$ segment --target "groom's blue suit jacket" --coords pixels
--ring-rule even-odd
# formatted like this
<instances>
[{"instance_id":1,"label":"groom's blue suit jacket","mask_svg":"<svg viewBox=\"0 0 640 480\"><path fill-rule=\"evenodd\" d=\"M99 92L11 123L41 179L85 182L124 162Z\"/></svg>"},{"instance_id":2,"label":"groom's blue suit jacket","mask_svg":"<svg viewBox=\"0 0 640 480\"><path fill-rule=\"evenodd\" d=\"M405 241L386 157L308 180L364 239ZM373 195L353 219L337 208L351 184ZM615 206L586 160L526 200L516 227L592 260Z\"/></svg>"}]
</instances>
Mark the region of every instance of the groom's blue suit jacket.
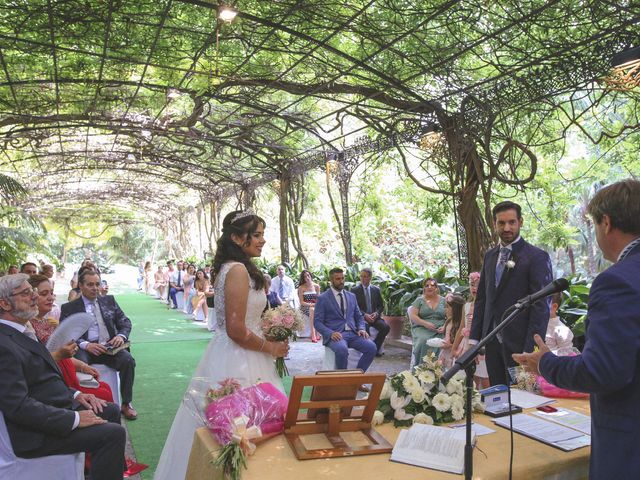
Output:
<instances>
[{"instance_id":1,"label":"groom's blue suit jacket","mask_svg":"<svg viewBox=\"0 0 640 480\"><path fill-rule=\"evenodd\" d=\"M346 323L354 332L366 329L364 318L357 304L356 298L354 294L345 290L342 290L345 300L345 315L343 316L338 303L331 289L330 288L319 296L318 300L315 307L314 320L314 325L317 331L322 335L324 344L330 343L332 332L343 332Z\"/></svg>"},{"instance_id":2,"label":"groom's blue suit jacket","mask_svg":"<svg viewBox=\"0 0 640 480\"><path fill-rule=\"evenodd\" d=\"M539 369L543 376L553 384L563 388L590 393L592 425L590 472L590 479L637 479L640 473L640 244L622 260L598 275L591 286L586 322L586 343L581 355L570 357L558 357L548 352L541 358Z\"/></svg>"}]
</instances>

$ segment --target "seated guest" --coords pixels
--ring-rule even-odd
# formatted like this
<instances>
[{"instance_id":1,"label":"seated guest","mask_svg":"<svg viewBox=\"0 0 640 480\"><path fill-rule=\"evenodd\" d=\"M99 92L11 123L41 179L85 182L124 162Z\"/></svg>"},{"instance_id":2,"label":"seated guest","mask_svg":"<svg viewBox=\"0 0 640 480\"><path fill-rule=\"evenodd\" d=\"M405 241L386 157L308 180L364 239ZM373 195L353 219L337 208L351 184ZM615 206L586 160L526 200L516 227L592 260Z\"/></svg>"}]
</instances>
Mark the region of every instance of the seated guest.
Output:
<instances>
[{"instance_id":1,"label":"seated guest","mask_svg":"<svg viewBox=\"0 0 640 480\"><path fill-rule=\"evenodd\" d=\"M447 369L451 367L455 358L455 351L453 348L457 333L460 330L463 323L465 301L463 297L457 294L450 294L445 297L446 305L445 309L446 321L444 327L444 343L441 348L438 360L442 363L443 367Z\"/></svg>"},{"instance_id":2,"label":"seated guest","mask_svg":"<svg viewBox=\"0 0 640 480\"><path fill-rule=\"evenodd\" d=\"M76 287L72 288L69 292L68 297L68 302L71 302L81 297L81 291L79 286L77 280L75 281ZM75 278L84 272L88 271L92 271L96 272L95 268L92 265L88 264L81 267L76 273L74 278Z\"/></svg>"},{"instance_id":3,"label":"seated guest","mask_svg":"<svg viewBox=\"0 0 640 480\"><path fill-rule=\"evenodd\" d=\"M137 413L131 404L135 370L135 361L128 350L122 349L113 355L108 353L107 348L118 348L128 339L131 329L131 322L124 313L111 295L99 296L101 282L99 274L92 270L85 270L79 275L78 283L81 290L81 297L73 301L62 305L61 322L71 314L83 312L89 313L95 317L95 322L82 337L76 357L90 364L98 363L103 364L118 371L120 375L122 406L122 414L129 420L137 419Z\"/></svg>"},{"instance_id":4,"label":"seated guest","mask_svg":"<svg viewBox=\"0 0 640 480\"><path fill-rule=\"evenodd\" d=\"M38 273L38 268L36 264L32 262L26 262L21 265L20 269L20 273L23 273L29 275L34 275Z\"/></svg>"},{"instance_id":5,"label":"seated guest","mask_svg":"<svg viewBox=\"0 0 640 480\"><path fill-rule=\"evenodd\" d=\"M194 319L197 315L198 309L202 310L205 321L208 317L208 307L206 299L214 294L211 288L208 276L205 274L204 269L197 269L195 280L193 287L195 292L192 302Z\"/></svg>"},{"instance_id":6,"label":"seated guest","mask_svg":"<svg viewBox=\"0 0 640 480\"><path fill-rule=\"evenodd\" d=\"M172 273L169 279L169 296L171 301L173 305L172 308L177 310L177 294L182 295L184 290L184 278L185 274L184 269L184 263L181 261L177 261L177 270Z\"/></svg>"},{"instance_id":7,"label":"seated guest","mask_svg":"<svg viewBox=\"0 0 640 480\"><path fill-rule=\"evenodd\" d=\"M307 320L309 325L310 338L312 342L317 343L321 339L314 327L313 323L315 304L320 294L320 286L314 282L311 273L307 270L302 270L299 280L299 285L297 293L300 304L300 311Z\"/></svg>"},{"instance_id":8,"label":"seated guest","mask_svg":"<svg viewBox=\"0 0 640 480\"><path fill-rule=\"evenodd\" d=\"M382 356L381 350L384 341L390 330L389 326L382 318L382 314L384 306L380 290L377 286L371 285L372 275L372 270L369 268L363 268L360 273L360 284L351 290L356 297L360 309L363 314L366 324L367 332L370 333L370 327L375 328L378 332L375 342L377 349L377 356Z\"/></svg>"},{"instance_id":9,"label":"seated guest","mask_svg":"<svg viewBox=\"0 0 640 480\"><path fill-rule=\"evenodd\" d=\"M344 271L338 267L329 271L331 287L319 297L315 307L314 320L315 328L322 336L324 345L334 351L336 369L347 369L348 348L353 348L363 353L356 367L364 371L368 369L374 358L377 350L375 345L370 339L366 330L364 318L357 305L355 296L350 292L344 290Z\"/></svg>"},{"instance_id":10,"label":"seated guest","mask_svg":"<svg viewBox=\"0 0 640 480\"><path fill-rule=\"evenodd\" d=\"M270 290L271 284L271 278L269 274L264 274L265 284L265 295L266 293L269 308L275 308L279 306L283 303L276 292Z\"/></svg>"},{"instance_id":11,"label":"seated guest","mask_svg":"<svg viewBox=\"0 0 640 480\"><path fill-rule=\"evenodd\" d=\"M119 424L120 418L117 406L99 399L92 395L72 390L65 385L56 364L46 348L25 331L25 324L38 313L36 294L27 281L28 275L16 274L0 278L0 392L0 409L4 416L13 451L19 457L28 458L84 452L92 454L91 476L92 480L119 480L123 478L124 465L125 429Z\"/></svg>"},{"instance_id":12,"label":"seated guest","mask_svg":"<svg viewBox=\"0 0 640 480\"><path fill-rule=\"evenodd\" d=\"M57 350L52 352L52 356L56 361L66 384L71 388L90 394L109 402L113 401L111 389L107 383L100 382L97 388L89 388L80 386L76 372L90 374L97 380L100 373L94 368L82 361L73 357L78 347L74 341ZM39 342L45 345L59 322L52 322L49 315L54 304L54 295L52 286L49 279L42 275L32 275L27 282L38 292L37 300L38 314L29 322Z\"/></svg>"},{"instance_id":13,"label":"seated guest","mask_svg":"<svg viewBox=\"0 0 640 480\"><path fill-rule=\"evenodd\" d=\"M433 278L427 278L423 284L423 294L415 300L408 310L408 315L412 325L412 330L413 346L412 357L413 365L418 365L423 363L423 357L432 351L438 357L439 349L427 345L427 340L436 337L442 338L444 330L445 316L445 299L439 295L438 282Z\"/></svg>"},{"instance_id":14,"label":"seated guest","mask_svg":"<svg viewBox=\"0 0 640 480\"><path fill-rule=\"evenodd\" d=\"M272 278L271 290L276 292L283 302L294 306L296 301L295 288L293 281L290 277L286 275L285 270L286 270L284 265L279 265L277 268L277 275Z\"/></svg>"},{"instance_id":15,"label":"seated guest","mask_svg":"<svg viewBox=\"0 0 640 480\"><path fill-rule=\"evenodd\" d=\"M154 284L153 288L157 291L159 296L162 300L166 299L167 295L166 289L167 285L167 281L165 280L165 276L162 265L158 265L158 268L154 275Z\"/></svg>"},{"instance_id":16,"label":"seated guest","mask_svg":"<svg viewBox=\"0 0 640 480\"><path fill-rule=\"evenodd\" d=\"M550 350L555 354L564 355L573 352L573 341L574 334L561 320L557 314L558 309L562 302L562 293L557 291L551 298L550 318L547 328L545 339L545 343Z\"/></svg>"}]
</instances>

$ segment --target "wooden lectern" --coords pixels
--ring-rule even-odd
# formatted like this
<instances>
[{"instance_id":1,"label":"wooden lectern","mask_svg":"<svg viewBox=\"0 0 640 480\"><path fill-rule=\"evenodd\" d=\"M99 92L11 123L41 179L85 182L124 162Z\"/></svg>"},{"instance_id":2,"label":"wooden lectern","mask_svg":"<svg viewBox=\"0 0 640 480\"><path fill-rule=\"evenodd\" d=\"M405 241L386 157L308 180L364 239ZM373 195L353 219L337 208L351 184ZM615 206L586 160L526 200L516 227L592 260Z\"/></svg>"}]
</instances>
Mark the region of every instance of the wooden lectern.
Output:
<instances>
[{"instance_id":1,"label":"wooden lectern","mask_svg":"<svg viewBox=\"0 0 640 480\"><path fill-rule=\"evenodd\" d=\"M320 371L315 375L294 377L289 399L289 404L285 420L285 435L296 456L300 460L374 454L391 452L393 446L370 426L386 378L384 373L364 373L359 370ZM307 449L301 437L314 434L323 434L333 447L325 448ZM361 432L368 441L368 445L357 446L348 444L341 434L347 432ZM358 388L363 385L371 385L368 398L357 399ZM302 401L304 387L312 387L310 401Z\"/></svg>"}]
</instances>

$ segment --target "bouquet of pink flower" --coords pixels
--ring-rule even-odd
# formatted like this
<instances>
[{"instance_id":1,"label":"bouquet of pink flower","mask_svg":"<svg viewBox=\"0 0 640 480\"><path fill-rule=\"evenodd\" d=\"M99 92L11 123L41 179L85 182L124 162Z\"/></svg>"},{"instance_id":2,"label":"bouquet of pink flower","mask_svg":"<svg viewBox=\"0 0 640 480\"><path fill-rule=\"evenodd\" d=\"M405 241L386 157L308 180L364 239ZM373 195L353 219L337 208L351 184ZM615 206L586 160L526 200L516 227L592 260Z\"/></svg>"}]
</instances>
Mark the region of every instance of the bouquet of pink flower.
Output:
<instances>
[{"instance_id":1,"label":"bouquet of pink flower","mask_svg":"<svg viewBox=\"0 0 640 480\"><path fill-rule=\"evenodd\" d=\"M243 389L234 389L239 385L234 379L227 379L220 383L220 388L212 390L216 397L205 409L205 415L208 427L222 448L214 464L222 469L226 477L235 480L240 479L240 467L246 467L246 457L253 454L256 448L255 444L282 432L284 428L284 417L287 410L288 400L285 394L269 383L262 383ZM216 396L225 392L232 392L225 396Z\"/></svg>"},{"instance_id":2,"label":"bouquet of pink flower","mask_svg":"<svg viewBox=\"0 0 640 480\"><path fill-rule=\"evenodd\" d=\"M296 340L298 331L302 328L303 322L301 314L296 310L287 305L281 305L276 308L266 310L262 317L261 329L266 339L272 341L284 341L290 338ZM282 377L289 374L283 357L276 358L276 370L279 376Z\"/></svg>"}]
</instances>

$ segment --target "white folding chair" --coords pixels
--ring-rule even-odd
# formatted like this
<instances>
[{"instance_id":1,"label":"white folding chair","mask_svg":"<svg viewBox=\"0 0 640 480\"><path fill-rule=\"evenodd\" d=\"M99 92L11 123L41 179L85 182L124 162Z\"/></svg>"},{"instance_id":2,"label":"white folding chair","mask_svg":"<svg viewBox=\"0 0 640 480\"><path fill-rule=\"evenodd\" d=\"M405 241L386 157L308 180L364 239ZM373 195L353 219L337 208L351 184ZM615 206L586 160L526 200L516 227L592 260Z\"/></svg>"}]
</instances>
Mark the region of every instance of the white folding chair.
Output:
<instances>
[{"instance_id":1,"label":"white folding chair","mask_svg":"<svg viewBox=\"0 0 640 480\"><path fill-rule=\"evenodd\" d=\"M100 376L100 381L107 383L110 387L112 391L113 397L113 402L119 406L120 406L121 402L120 393L120 380L118 371L103 364L91 364L99 372Z\"/></svg>"},{"instance_id":2,"label":"white folding chair","mask_svg":"<svg viewBox=\"0 0 640 480\"><path fill-rule=\"evenodd\" d=\"M2 412L0 412L0 478L14 480L29 480L49 478L54 479L84 480L84 453L57 455L28 459L17 457L14 453Z\"/></svg>"}]
</instances>

